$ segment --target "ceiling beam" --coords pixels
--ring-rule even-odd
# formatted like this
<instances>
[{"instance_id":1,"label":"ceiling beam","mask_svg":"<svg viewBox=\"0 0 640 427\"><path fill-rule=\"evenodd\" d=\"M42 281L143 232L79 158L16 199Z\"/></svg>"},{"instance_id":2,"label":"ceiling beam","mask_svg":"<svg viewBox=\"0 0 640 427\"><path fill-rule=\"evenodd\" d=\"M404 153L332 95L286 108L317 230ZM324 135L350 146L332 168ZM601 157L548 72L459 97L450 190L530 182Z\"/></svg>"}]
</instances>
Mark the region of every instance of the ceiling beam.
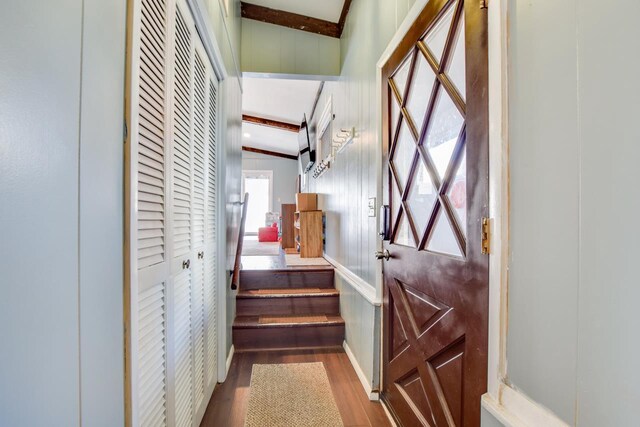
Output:
<instances>
[{"instance_id":1,"label":"ceiling beam","mask_svg":"<svg viewBox=\"0 0 640 427\"><path fill-rule=\"evenodd\" d=\"M241 16L245 18L282 26L340 39L341 33L341 29L339 24L324 20L294 13L270 8L249 3L241 2ZM350 2L347 0L345 4Z\"/></svg>"},{"instance_id":2,"label":"ceiling beam","mask_svg":"<svg viewBox=\"0 0 640 427\"><path fill-rule=\"evenodd\" d=\"M295 155L292 155L273 151L254 148L252 147L242 146L242 150L244 151L256 153L271 156L288 159L292 160L296 160L299 158Z\"/></svg>"},{"instance_id":3,"label":"ceiling beam","mask_svg":"<svg viewBox=\"0 0 640 427\"><path fill-rule=\"evenodd\" d=\"M346 21L352 0L345 0L343 6L339 20L338 25L340 37L341 37Z\"/></svg>"},{"instance_id":4,"label":"ceiling beam","mask_svg":"<svg viewBox=\"0 0 640 427\"><path fill-rule=\"evenodd\" d=\"M324 87L325 81L321 81L318 90L316 94L314 102L308 121L310 122L313 120L317 107L318 103Z\"/></svg>"},{"instance_id":5,"label":"ceiling beam","mask_svg":"<svg viewBox=\"0 0 640 427\"><path fill-rule=\"evenodd\" d=\"M300 130L300 126L295 124L288 123L275 120L272 120L260 117L242 114L242 121L259 125L264 126L275 128L287 131L298 133Z\"/></svg>"}]
</instances>

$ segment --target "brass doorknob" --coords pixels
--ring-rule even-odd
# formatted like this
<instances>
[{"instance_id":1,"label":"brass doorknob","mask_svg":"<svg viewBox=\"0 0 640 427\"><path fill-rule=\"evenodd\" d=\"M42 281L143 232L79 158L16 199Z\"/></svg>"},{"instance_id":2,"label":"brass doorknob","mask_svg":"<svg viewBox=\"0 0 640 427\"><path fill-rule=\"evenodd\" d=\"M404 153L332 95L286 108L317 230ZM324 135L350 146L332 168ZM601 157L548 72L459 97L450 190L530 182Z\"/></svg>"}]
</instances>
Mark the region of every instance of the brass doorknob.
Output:
<instances>
[{"instance_id":1,"label":"brass doorknob","mask_svg":"<svg viewBox=\"0 0 640 427\"><path fill-rule=\"evenodd\" d=\"M383 251L376 251L375 254L374 253L376 259L379 260L384 259L388 261L390 257L390 254L388 250L386 249Z\"/></svg>"}]
</instances>

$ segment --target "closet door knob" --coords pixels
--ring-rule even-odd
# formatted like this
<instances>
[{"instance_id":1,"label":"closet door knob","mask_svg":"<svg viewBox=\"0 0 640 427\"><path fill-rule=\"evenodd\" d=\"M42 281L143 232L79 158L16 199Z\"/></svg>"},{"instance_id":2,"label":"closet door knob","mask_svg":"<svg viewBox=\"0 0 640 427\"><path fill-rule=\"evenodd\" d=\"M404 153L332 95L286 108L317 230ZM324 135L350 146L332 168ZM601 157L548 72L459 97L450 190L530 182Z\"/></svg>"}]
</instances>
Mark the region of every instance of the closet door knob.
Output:
<instances>
[{"instance_id":1,"label":"closet door knob","mask_svg":"<svg viewBox=\"0 0 640 427\"><path fill-rule=\"evenodd\" d=\"M197 257L198 255L198 259L203 259L204 257L204 251L200 251L199 253L198 251Z\"/></svg>"},{"instance_id":2,"label":"closet door knob","mask_svg":"<svg viewBox=\"0 0 640 427\"><path fill-rule=\"evenodd\" d=\"M188 260L184 260L182 264L182 268L184 269L188 269L190 266L190 260L186 259Z\"/></svg>"}]
</instances>

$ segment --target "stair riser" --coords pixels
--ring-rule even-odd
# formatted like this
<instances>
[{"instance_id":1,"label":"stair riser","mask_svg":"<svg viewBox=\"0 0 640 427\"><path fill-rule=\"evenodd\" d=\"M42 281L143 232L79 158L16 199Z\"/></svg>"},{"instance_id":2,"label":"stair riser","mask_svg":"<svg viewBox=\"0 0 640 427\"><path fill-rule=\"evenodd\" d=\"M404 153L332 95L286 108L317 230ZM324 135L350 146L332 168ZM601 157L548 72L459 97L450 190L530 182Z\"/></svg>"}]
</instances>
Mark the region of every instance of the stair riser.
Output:
<instances>
[{"instance_id":1,"label":"stair riser","mask_svg":"<svg viewBox=\"0 0 640 427\"><path fill-rule=\"evenodd\" d=\"M285 328L281 327L239 328L233 328L233 336L234 348L237 350L253 350L274 349L308 347L327 347L342 346L345 330L344 324L339 325L321 326L302 326Z\"/></svg>"},{"instance_id":2,"label":"stair riser","mask_svg":"<svg viewBox=\"0 0 640 427\"><path fill-rule=\"evenodd\" d=\"M306 314L310 315L317 314L332 314L339 315L339 298L337 294L336 296L308 297L288 297L266 298L238 298L236 304L237 315L257 315L277 315L300 314Z\"/></svg>"},{"instance_id":3,"label":"stair riser","mask_svg":"<svg viewBox=\"0 0 640 427\"><path fill-rule=\"evenodd\" d=\"M277 271L241 270L240 275L240 289L244 290L267 289L282 289L305 288L334 288L334 270L288 271Z\"/></svg>"}]
</instances>

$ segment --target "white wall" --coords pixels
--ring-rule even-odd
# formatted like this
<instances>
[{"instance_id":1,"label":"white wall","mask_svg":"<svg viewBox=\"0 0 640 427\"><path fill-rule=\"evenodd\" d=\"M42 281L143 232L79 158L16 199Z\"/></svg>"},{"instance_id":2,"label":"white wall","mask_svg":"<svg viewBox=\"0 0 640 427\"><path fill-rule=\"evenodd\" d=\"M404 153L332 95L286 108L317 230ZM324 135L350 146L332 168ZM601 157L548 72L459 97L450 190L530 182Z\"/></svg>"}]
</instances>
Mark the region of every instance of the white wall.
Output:
<instances>
[{"instance_id":1,"label":"white wall","mask_svg":"<svg viewBox=\"0 0 640 427\"><path fill-rule=\"evenodd\" d=\"M286 74L302 75L317 76L337 76L340 72L340 39L325 36L243 18L242 23L242 72Z\"/></svg>"},{"instance_id":2,"label":"white wall","mask_svg":"<svg viewBox=\"0 0 640 427\"><path fill-rule=\"evenodd\" d=\"M0 426L92 425L105 426L123 425L124 420L122 278L123 107L125 43L125 1L103 2L96 0L59 0L53 1L6 2L0 15L0 227L0 361Z\"/></svg>"},{"instance_id":3,"label":"white wall","mask_svg":"<svg viewBox=\"0 0 640 427\"><path fill-rule=\"evenodd\" d=\"M640 3L630 0L614 0L604 5L594 0L566 1L537 0L526 2L510 1L509 72L509 126L511 206L507 358L507 382L571 426L619 426L640 424L640 374L634 368L640 348L637 339L640 313L635 306L640 297L637 275L633 267L640 255L637 244L640 232L635 225L640 205L638 194L640 147L640 131L634 124L639 111L637 99L640 94L640 61L635 53L640 32L634 18L640 11ZM485 412L482 425L495 425L497 421Z\"/></svg>"},{"instance_id":4,"label":"white wall","mask_svg":"<svg viewBox=\"0 0 640 427\"><path fill-rule=\"evenodd\" d=\"M640 325L640 312L636 304L640 299L640 281L634 267L640 259L638 217L640 210L640 169L637 164L640 159L640 130L637 125L640 94L640 58L637 53L640 30L634 17L640 13L640 3L630 0L615 0L607 2L605 7L593 0L581 0L577 6L578 98L580 149L580 258L579 267L580 285L578 298L577 423L582 426L623 425L640 425L640 372L636 368L640 346L637 339Z\"/></svg>"},{"instance_id":5,"label":"white wall","mask_svg":"<svg viewBox=\"0 0 640 427\"><path fill-rule=\"evenodd\" d=\"M289 159L275 157L262 154L242 151L242 170L269 170L273 172L272 211L282 213L281 204L291 204L295 203L296 181L298 174L298 161Z\"/></svg>"},{"instance_id":6,"label":"white wall","mask_svg":"<svg viewBox=\"0 0 640 427\"><path fill-rule=\"evenodd\" d=\"M511 383L570 423L574 419L576 362L579 222L579 154L576 67L577 62L575 0L560 2L538 0L530 3L512 2L510 12L512 27L509 52L510 72L509 127L511 184L509 288L509 331L507 343L508 376ZM541 35L540 26L547 28Z\"/></svg>"}]
</instances>

